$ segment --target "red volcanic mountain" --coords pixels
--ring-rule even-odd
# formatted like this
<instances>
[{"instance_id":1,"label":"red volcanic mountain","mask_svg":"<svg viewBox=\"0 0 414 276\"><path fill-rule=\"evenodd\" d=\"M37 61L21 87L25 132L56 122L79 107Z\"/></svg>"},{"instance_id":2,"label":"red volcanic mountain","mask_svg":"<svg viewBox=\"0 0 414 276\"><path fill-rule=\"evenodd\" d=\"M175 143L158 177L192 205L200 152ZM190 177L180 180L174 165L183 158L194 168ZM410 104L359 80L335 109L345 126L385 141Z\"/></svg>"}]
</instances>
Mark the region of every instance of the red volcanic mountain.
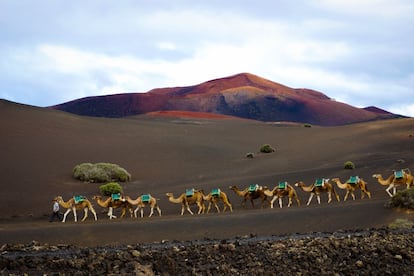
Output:
<instances>
[{"instance_id":1,"label":"red volcanic mountain","mask_svg":"<svg viewBox=\"0 0 414 276\"><path fill-rule=\"evenodd\" d=\"M146 93L128 93L104 96L88 97L53 106L52 108L80 115L103 117L122 117L160 111L186 111L219 114L263 121L287 121L329 126L348 124L373 120L394 118L399 116L386 112L378 112L377 110L356 108L347 104L334 101L322 93L308 89L294 89L275 82L270 81L248 73L243 73L232 76L208 81L194 86L154 89Z\"/></svg>"}]
</instances>

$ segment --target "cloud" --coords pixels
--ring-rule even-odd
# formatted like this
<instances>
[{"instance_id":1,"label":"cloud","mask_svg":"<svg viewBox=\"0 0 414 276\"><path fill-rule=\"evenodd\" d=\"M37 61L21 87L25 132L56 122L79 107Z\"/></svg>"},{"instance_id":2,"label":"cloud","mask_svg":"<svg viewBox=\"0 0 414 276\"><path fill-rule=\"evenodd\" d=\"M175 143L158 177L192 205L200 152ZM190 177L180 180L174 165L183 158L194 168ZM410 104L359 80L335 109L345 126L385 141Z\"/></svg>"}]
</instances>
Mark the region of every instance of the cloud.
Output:
<instances>
[{"instance_id":1,"label":"cloud","mask_svg":"<svg viewBox=\"0 0 414 276\"><path fill-rule=\"evenodd\" d=\"M249 72L292 87L304 87L322 91L330 97L357 106L375 105L383 109L399 108L404 115L410 112L410 100L406 107L400 107L398 98L408 98L414 86L413 70L414 54L411 48L414 40L410 35L414 20L412 16L413 5L408 1L324 1L308 1L292 4L276 1L261 1L253 3L234 1L219 1L197 2L179 1L175 3L123 1L118 4L108 1L89 1L78 5L73 3L63 8L54 1L44 1L48 5L31 7L29 0L25 5L10 1L0 2L0 23L6 27L0 29L2 58L0 62L0 97L42 106L55 104L85 96L129 92L144 92L157 87L193 85L212 79L243 72Z\"/></svg>"}]
</instances>

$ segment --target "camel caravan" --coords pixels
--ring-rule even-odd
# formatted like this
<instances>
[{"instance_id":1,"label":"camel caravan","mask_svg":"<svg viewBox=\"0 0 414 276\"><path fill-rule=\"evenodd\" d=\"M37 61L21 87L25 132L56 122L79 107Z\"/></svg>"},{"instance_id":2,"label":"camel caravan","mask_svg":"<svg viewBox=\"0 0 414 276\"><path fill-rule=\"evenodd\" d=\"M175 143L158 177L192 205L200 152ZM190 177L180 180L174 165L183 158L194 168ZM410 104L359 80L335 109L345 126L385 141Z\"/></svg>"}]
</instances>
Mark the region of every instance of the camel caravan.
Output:
<instances>
[{"instance_id":1,"label":"camel caravan","mask_svg":"<svg viewBox=\"0 0 414 276\"><path fill-rule=\"evenodd\" d=\"M372 194L368 190L368 184L365 180L358 176L351 176L344 184L338 177L330 179L324 178L317 179L312 183L306 185L303 181L299 181L292 185L287 181L282 181L272 188L255 184L250 185L242 190L234 185L229 187L241 200L240 204L242 208L246 208L246 202L250 202L252 208L255 208L254 200L260 200L260 208L267 206L274 209L274 202L278 201L279 208L283 208L283 200L287 198L287 207L291 207L294 200L299 207L300 201L295 187L310 195L306 204L309 205L315 196L318 204L321 204L321 195L326 194L328 198L327 204L331 203L333 199L340 201L339 194L335 191L335 186L339 189L347 191L342 201L347 201L349 195L354 200L356 199L355 192L360 189L361 199L364 199L366 195L370 199ZM229 212L233 212L233 206L226 193L219 188L213 189L206 195L203 190L198 190L193 188L188 190L176 197L170 192L165 194L170 203L181 205L180 215L183 216L186 210L189 214L194 215L190 207L196 205L198 209L196 214L206 214L210 212L213 205L217 213L225 212L228 208ZM121 209L121 214L120 218L125 218L128 210L131 218L138 218L137 212L140 211L140 217L144 218L144 208L149 207L150 209L148 217L151 217L156 210L161 217L161 210L158 204L158 199L148 194L141 195L134 199L117 193L110 196L105 199L98 195L93 196L92 200L96 202L98 206L107 210L107 216L111 219L117 218L113 213L113 209ZM403 187L409 189L413 183L414 178L410 170L407 168L395 171L385 179L381 174L373 174L372 177L376 179L379 184L386 187L385 191L391 198L395 195L398 187ZM74 221L77 222L77 210L84 210L84 215L81 221L86 221L89 211L94 215L94 219L97 220L97 214L91 202L85 196L75 196L67 201L63 200L62 196L58 196L53 199L58 202L60 206L66 210L63 217L62 222L65 222L68 214L72 212L74 217ZM223 205L221 210L219 205ZM206 209L206 202L208 205Z\"/></svg>"}]
</instances>

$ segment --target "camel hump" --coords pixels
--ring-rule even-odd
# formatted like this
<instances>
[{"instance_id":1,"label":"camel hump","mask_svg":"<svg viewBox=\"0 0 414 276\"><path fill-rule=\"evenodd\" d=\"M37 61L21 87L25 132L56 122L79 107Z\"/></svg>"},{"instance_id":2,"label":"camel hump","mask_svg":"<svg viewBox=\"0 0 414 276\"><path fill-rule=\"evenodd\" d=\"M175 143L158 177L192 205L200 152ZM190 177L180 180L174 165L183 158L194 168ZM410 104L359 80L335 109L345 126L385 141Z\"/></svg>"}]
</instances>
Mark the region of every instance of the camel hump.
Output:
<instances>
[{"instance_id":1,"label":"camel hump","mask_svg":"<svg viewBox=\"0 0 414 276\"><path fill-rule=\"evenodd\" d=\"M360 179L359 176L351 176L348 181L349 184L356 184L358 183Z\"/></svg>"},{"instance_id":2,"label":"camel hump","mask_svg":"<svg viewBox=\"0 0 414 276\"><path fill-rule=\"evenodd\" d=\"M259 185L257 184L251 184L248 189L249 192L255 192L259 189Z\"/></svg>"},{"instance_id":3,"label":"camel hump","mask_svg":"<svg viewBox=\"0 0 414 276\"><path fill-rule=\"evenodd\" d=\"M195 189L193 188L191 189L186 189L186 197L192 197L194 195L195 191Z\"/></svg>"},{"instance_id":4,"label":"camel hump","mask_svg":"<svg viewBox=\"0 0 414 276\"><path fill-rule=\"evenodd\" d=\"M211 194L213 197L217 197L221 195L220 194L221 190L219 188L215 188L217 189L213 189L211 192Z\"/></svg>"},{"instance_id":5,"label":"camel hump","mask_svg":"<svg viewBox=\"0 0 414 276\"><path fill-rule=\"evenodd\" d=\"M286 189L287 185L287 181L281 181L280 183L279 181L278 188L279 189L284 189L282 190Z\"/></svg>"},{"instance_id":6,"label":"camel hump","mask_svg":"<svg viewBox=\"0 0 414 276\"><path fill-rule=\"evenodd\" d=\"M151 195L149 194L143 194L141 197L142 202L145 203L149 203L151 198Z\"/></svg>"}]
</instances>

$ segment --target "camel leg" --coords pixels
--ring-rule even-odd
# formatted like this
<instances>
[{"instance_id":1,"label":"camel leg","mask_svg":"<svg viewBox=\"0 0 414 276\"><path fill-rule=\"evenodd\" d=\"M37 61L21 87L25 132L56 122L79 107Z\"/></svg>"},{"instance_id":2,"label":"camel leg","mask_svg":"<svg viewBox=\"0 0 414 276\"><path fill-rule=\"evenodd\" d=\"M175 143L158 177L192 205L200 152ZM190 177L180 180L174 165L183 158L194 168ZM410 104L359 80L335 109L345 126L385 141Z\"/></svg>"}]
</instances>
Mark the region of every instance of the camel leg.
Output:
<instances>
[{"instance_id":1,"label":"camel leg","mask_svg":"<svg viewBox=\"0 0 414 276\"><path fill-rule=\"evenodd\" d=\"M77 215L76 208L74 207L72 207L72 211L74 215L74 221L77 222Z\"/></svg>"},{"instance_id":2,"label":"camel leg","mask_svg":"<svg viewBox=\"0 0 414 276\"><path fill-rule=\"evenodd\" d=\"M344 197L344 203L347 199L349 194L349 191L347 191Z\"/></svg>"},{"instance_id":3,"label":"camel leg","mask_svg":"<svg viewBox=\"0 0 414 276\"><path fill-rule=\"evenodd\" d=\"M213 203L209 202L206 213L208 214L211 208L211 204Z\"/></svg>"},{"instance_id":4,"label":"camel leg","mask_svg":"<svg viewBox=\"0 0 414 276\"><path fill-rule=\"evenodd\" d=\"M351 192L351 197L352 195L353 200L355 200L355 196L354 192Z\"/></svg>"},{"instance_id":5,"label":"camel leg","mask_svg":"<svg viewBox=\"0 0 414 276\"><path fill-rule=\"evenodd\" d=\"M161 215L161 211L160 207L157 206L156 208L159 215L160 217Z\"/></svg>"},{"instance_id":6,"label":"camel leg","mask_svg":"<svg viewBox=\"0 0 414 276\"><path fill-rule=\"evenodd\" d=\"M71 209L67 209L65 213L64 214L62 222L63 224L66 220L67 215L72 211Z\"/></svg>"},{"instance_id":7,"label":"camel leg","mask_svg":"<svg viewBox=\"0 0 414 276\"><path fill-rule=\"evenodd\" d=\"M274 201L276 201L278 197L276 196L274 196L270 202L270 206L272 210L274 207Z\"/></svg>"},{"instance_id":8,"label":"camel leg","mask_svg":"<svg viewBox=\"0 0 414 276\"><path fill-rule=\"evenodd\" d=\"M144 216L144 208L141 208L140 214L142 219Z\"/></svg>"},{"instance_id":9,"label":"camel leg","mask_svg":"<svg viewBox=\"0 0 414 276\"><path fill-rule=\"evenodd\" d=\"M290 196L288 202L288 206L289 208L292 204L292 199Z\"/></svg>"},{"instance_id":10,"label":"camel leg","mask_svg":"<svg viewBox=\"0 0 414 276\"><path fill-rule=\"evenodd\" d=\"M214 203L216 209L219 214L220 212L220 210L218 205L216 204L218 203Z\"/></svg>"},{"instance_id":11,"label":"camel leg","mask_svg":"<svg viewBox=\"0 0 414 276\"><path fill-rule=\"evenodd\" d=\"M113 215L113 207L109 207L108 214L107 215L109 216L110 220L113 218L117 218L115 217L117 216Z\"/></svg>"},{"instance_id":12,"label":"camel leg","mask_svg":"<svg viewBox=\"0 0 414 276\"><path fill-rule=\"evenodd\" d=\"M279 207L282 208L283 206L283 204L282 197L279 197Z\"/></svg>"},{"instance_id":13,"label":"camel leg","mask_svg":"<svg viewBox=\"0 0 414 276\"><path fill-rule=\"evenodd\" d=\"M317 194L317 198L318 204L321 204L321 201L320 196L321 195ZM328 199L328 204L330 202Z\"/></svg>"},{"instance_id":14,"label":"camel leg","mask_svg":"<svg viewBox=\"0 0 414 276\"><path fill-rule=\"evenodd\" d=\"M329 204L332 200L332 194L330 193L328 193L328 202ZM318 196L319 196L319 195L318 194ZM320 203L319 202L319 204L320 204Z\"/></svg>"},{"instance_id":15,"label":"camel leg","mask_svg":"<svg viewBox=\"0 0 414 276\"><path fill-rule=\"evenodd\" d=\"M97 215L95 210L91 208L90 210L94 216L95 221L97 221Z\"/></svg>"},{"instance_id":16,"label":"camel leg","mask_svg":"<svg viewBox=\"0 0 414 276\"><path fill-rule=\"evenodd\" d=\"M386 190L386 191L391 198L393 196L390 191L393 187L395 191L395 187L392 183Z\"/></svg>"},{"instance_id":17,"label":"camel leg","mask_svg":"<svg viewBox=\"0 0 414 276\"><path fill-rule=\"evenodd\" d=\"M149 217L151 217L153 215L154 211L154 207L151 206Z\"/></svg>"},{"instance_id":18,"label":"camel leg","mask_svg":"<svg viewBox=\"0 0 414 276\"><path fill-rule=\"evenodd\" d=\"M86 206L84 209L84 215L81 221L83 221L81 222L85 221L88 216L88 209Z\"/></svg>"},{"instance_id":19,"label":"camel leg","mask_svg":"<svg viewBox=\"0 0 414 276\"><path fill-rule=\"evenodd\" d=\"M140 208L138 205L137 208L133 211L134 213L134 217L137 218L137 213Z\"/></svg>"},{"instance_id":20,"label":"camel leg","mask_svg":"<svg viewBox=\"0 0 414 276\"><path fill-rule=\"evenodd\" d=\"M314 195L315 194L311 193L308 200L307 205L309 205Z\"/></svg>"}]
</instances>

